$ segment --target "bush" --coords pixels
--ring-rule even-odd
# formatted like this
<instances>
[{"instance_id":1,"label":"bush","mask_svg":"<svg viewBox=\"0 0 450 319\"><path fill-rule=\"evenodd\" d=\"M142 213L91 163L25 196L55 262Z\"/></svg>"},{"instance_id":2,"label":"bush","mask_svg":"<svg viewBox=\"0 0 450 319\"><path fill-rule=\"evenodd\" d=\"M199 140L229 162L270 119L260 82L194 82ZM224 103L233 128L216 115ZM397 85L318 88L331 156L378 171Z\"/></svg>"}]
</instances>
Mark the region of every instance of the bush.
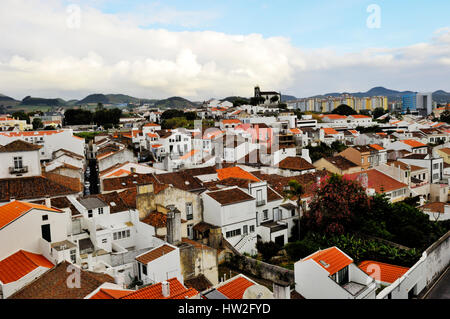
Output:
<instances>
[{"instance_id":1,"label":"bush","mask_svg":"<svg viewBox=\"0 0 450 319\"><path fill-rule=\"evenodd\" d=\"M256 243L256 247L259 253L261 253L263 260L267 262L271 260L271 258L275 256L280 251L282 247L279 245L273 242L268 242L264 243L260 241Z\"/></svg>"}]
</instances>

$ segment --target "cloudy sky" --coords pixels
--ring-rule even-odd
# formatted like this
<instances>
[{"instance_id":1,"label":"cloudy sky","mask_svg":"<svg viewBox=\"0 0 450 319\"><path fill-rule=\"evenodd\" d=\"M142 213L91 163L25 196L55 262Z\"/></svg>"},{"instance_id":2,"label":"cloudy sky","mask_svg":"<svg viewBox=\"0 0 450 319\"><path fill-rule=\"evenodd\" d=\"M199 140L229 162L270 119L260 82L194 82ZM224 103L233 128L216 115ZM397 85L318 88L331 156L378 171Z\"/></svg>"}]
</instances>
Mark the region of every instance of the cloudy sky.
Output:
<instances>
[{"instance_id":1,"label":"cloudy sky","mask_svg":"<svg viewBox=\"0 0 450 319\"><path fill-rule=\"evenodd\" d=\"M400 90L431 91L442 89L450 92L450 0L423 1L413 0L342 0L338 1L268 0L229 0L225 1L203 0L166 0L162 1L122 0L2 0L0 14L0 93L20 99L27 95L52 98L77 99L93 93L121 93L143 98L164 98L178 95L194 100L234 95L251 96L255 85L260 85L263 90L275 90L300 97L339 91L356 92L379 86Z\"/></svg>"}]
</instances>

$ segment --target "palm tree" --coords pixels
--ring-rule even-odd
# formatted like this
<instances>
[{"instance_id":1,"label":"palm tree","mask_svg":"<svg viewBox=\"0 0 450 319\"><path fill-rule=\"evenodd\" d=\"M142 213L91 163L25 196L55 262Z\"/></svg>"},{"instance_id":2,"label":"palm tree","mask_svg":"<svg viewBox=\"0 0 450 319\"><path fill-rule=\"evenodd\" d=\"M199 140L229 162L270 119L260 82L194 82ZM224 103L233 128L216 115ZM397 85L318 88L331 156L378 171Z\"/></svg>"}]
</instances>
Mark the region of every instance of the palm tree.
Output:
<instances>
[{"instance_id":1,"label":"palm tree","mask_svg":"<svg viewBox=\"0 0 450 319\"><path fill-rule=\"evenodd\" d=\"M287 199L292 200L296 200L297 207L298 223L299 240L301 239L300 236L300 224L302 205L301 201L301 197L304 193L304 189L302 185L295 180L291 180L288 184L289 186L289 190L285 190L285 200Z\"/></svg>"}]
</instances>

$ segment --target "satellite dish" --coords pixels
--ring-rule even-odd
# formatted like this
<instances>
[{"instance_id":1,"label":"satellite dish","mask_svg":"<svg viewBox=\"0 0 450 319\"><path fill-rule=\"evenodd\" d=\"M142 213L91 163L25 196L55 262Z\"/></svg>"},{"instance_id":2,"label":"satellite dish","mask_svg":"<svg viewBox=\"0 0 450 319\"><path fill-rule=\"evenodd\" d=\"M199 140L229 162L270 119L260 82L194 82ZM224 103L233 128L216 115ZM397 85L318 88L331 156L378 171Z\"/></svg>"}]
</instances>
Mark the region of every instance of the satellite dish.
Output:
<instances>
[{"instance_id":1,"label":"satellite dish","mask_svg":"<svg viewBox=\"0 0 450 319\"><path fill-rule=\"evenodd\" d=\"M274 299L272 292L267 288L261 285L253 285L246 289L243 295L243 299Z\"/></svg>"}]
</instances>

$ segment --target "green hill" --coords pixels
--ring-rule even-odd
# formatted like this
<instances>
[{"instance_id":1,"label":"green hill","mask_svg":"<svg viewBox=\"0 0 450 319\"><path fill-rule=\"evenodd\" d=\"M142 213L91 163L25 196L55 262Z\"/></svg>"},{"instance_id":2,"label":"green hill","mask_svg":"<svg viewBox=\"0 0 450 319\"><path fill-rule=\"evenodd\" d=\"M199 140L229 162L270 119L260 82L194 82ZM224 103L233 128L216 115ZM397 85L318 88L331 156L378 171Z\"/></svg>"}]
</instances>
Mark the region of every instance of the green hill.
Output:
<instances>
[{"instance_id":1,"label":"green hill","mask_svg":"<svg viewBox=\"0 0 450 319\"><path fill-rule=\"evenodd\" d=\"M183 108L187 108L198 107L198 104L196 104L186 99L179 97L172 97L167 99L156 101L154 105L155 108L179 109Z\"/></svg>"}]
</instances>

